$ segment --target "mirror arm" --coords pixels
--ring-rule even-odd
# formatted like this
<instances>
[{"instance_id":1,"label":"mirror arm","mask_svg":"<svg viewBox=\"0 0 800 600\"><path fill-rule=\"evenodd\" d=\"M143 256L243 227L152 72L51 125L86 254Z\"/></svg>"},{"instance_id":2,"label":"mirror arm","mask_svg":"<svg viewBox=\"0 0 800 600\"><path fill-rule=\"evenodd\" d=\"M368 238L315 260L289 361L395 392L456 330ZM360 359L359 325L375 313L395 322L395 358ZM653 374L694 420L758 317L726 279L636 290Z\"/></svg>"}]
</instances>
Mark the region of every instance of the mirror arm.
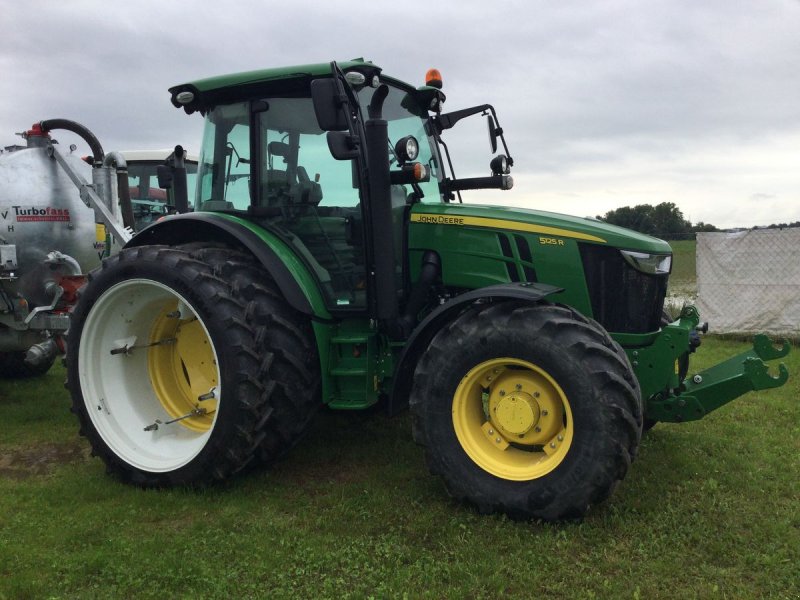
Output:
<instances>
[{"instance_id":1,"label":"mirror arm","mask_svg":"<svg viewBox=\"0 0 800 600\"><path fill-rule=\"evenodd\" d=\"M431 118L431 120L439 133L454 126L459 121L464 118L477 114L486 113L484 112L490 109L494 115L494 110L490 105L486 104L447 113L441 114Z\"/></svg>"}]
</instances>

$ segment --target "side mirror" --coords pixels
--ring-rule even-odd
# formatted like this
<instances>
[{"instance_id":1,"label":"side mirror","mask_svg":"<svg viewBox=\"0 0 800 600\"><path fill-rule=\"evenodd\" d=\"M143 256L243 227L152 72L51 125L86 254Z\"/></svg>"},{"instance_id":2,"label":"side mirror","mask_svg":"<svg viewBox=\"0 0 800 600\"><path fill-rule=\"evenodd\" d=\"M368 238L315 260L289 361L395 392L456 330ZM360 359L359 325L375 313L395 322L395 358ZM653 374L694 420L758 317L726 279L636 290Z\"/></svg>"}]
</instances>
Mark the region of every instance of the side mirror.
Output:
<instances>
[{"instance_id":1,"label":"side mirror","mask_svg":"<svg viewBox=\"0 0 800 600\"><path fill-rule=\"evenodd\" d=\"M329 131L327 134L327 143L332 156L338 160L350 160L358 157L359 151L356 139L347 132L343 131Z\"/></svg>"},{"instance_id":2,"label":"side mirror","mask_svg":"<svg viewBox=\"0 0 800 600\"><path fill-rule=\"evenodd\" d=\"M157 165L157 176L158 184L159 188L164 189L171 189L173 182L173 169L168 165Z\"/></svg>"},{"instance_id":3,"label":"side mirror","mask_svg":"<svg viewBox=\"0 0 800 600\"><path fill-rule=\"evenodd\" d=\"M497 151L497 130L494 119L491 114L487 116L487 123L488 127L491 150L492 154L495 154Z\"/></svg>"},{"instance_id":4,"label":"side mirror","mask_svg":"<svg viewBox=\"0 0 800 600\"><path fill-rule=\"evenodd\" d=\"M311 92L316 118L321 129L325 131L343 131L349 129L349 118L345 109L346 99L340 89L340 82L335 78L324 78L311 81Z\"/></svg>"}]
</instances>

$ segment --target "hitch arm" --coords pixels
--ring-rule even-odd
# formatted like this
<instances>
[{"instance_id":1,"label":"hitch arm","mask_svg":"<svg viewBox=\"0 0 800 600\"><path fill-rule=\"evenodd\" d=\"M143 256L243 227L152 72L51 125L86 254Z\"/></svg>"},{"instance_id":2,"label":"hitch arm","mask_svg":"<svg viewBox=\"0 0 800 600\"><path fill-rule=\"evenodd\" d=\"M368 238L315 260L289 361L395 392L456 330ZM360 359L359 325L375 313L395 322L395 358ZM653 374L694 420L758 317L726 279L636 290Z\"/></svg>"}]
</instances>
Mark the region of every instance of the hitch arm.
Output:
<instances>
[{"instance_id":1,"label":"hitch arm","mask_svg":"<svg viewBox=\"0 0 800 600\"><path fill-rule=\"evenodd\" d=\"M786 340L782 340L781 347L775 347L766 335L756 335L753 342L753 349L744 352L687 379L680 393L664 397L655 396L647 402L647 417L658 421L677 422L701 419L708 414L747 392L779 387L785 384L788 379L788 371L784 363L778 364L778 375L773 377L764 361L784 357L789 353L790 345Z\"/></svg>"}]
</instances>

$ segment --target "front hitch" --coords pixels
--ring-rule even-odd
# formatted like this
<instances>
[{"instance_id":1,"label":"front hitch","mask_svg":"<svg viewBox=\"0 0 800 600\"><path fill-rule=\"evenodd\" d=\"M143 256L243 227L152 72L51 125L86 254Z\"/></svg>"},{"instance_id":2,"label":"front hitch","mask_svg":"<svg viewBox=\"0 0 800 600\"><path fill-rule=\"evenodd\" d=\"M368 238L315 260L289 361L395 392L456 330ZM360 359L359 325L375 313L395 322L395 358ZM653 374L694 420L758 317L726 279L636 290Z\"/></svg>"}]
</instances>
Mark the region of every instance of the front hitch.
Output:
<instances>
[{"instance_id":1,"label":"front hitch","mask_svg":"<svg viewBox=\"0 0 800 600\"><path fill-rule=\"evenodd\" d=\"M646 412L648 419L666 422L680 422L700 419L729 402L748 392L779 387L785 384L788 379L788 371L784 363L778 364L778 376L770 375L768 367L763 361L772 360L786 356L790 350L790 344L785 340L781 340L781 347L776 347L766 335L755 335L752 349L747 351L686 379L682 386L667 396L655 395L647 403Z\"/></svg>"}]
</instances>

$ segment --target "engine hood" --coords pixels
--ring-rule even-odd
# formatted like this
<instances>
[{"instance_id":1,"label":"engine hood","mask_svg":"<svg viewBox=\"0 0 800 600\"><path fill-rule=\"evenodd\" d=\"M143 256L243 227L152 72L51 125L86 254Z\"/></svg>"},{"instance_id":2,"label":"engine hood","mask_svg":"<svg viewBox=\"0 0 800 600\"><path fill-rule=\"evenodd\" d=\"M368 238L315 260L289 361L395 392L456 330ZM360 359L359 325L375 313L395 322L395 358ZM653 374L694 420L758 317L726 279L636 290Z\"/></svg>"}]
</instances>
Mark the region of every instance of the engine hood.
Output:
<instances>
[{"instance_id":1,"label":"engine hood","mask_svg":"<svg viewBox=\"0 0 800 600\"><path fill-rule=\"evenodd\" d=\"M582 242L606 245L617 248L656 254L672 254L671 248L666 241L597 220L544 211L511 207L468 204L418 203L413 206L411 212L411 221L419 223L433 223L468 226L535 233L545 236L574 239Z\"/></svg>"}]
</instances>

